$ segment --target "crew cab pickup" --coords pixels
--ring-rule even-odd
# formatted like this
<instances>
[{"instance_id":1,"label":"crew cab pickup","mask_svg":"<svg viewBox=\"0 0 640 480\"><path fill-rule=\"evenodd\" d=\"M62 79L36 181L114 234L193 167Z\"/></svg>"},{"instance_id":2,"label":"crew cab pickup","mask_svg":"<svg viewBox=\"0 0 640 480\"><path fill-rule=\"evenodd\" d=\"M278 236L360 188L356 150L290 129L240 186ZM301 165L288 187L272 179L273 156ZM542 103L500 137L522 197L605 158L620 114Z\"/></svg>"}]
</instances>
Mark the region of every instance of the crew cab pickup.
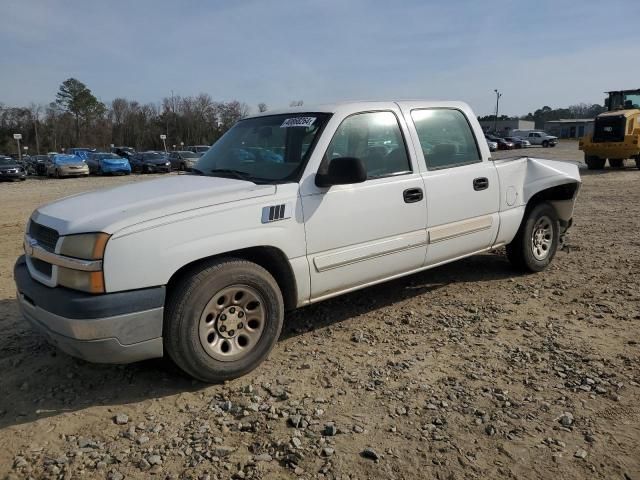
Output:
<instances>
[{"instance_id":1,"label":"crew cab pickup","mask_svg":"<svg viewBox=\"0 0 640 480\"><path fill-rule=\"evenodd\" d=\"M24 242L25 253L14 265L19 304L25 317L65 352L95 362L124 363L168 355L185 372L204 381L215 382L243 375L262 362L279 338L285 311L503 246L511 263L521 269L538 273L550 264L571 221L581 181L575 164L524 157L493 162L475 115L464 102L405 101L349 103L265 113L240 120L199 159L191 174L174 176L76 195L38 208L29 219Z\"/></svg>"}]
</instances>

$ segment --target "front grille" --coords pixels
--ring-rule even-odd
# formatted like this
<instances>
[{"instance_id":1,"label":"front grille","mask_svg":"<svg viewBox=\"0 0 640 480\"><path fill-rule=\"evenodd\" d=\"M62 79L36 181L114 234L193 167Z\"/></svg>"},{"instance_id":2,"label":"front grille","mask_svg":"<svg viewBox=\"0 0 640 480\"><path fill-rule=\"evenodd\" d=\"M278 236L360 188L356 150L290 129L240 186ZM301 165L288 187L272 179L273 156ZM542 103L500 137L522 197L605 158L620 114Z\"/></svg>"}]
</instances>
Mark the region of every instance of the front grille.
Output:
<instances>
[{"instance_id":1,"label":"front grille","mask_svg":"<svg viewBox=\"0 0 640 480\"><path fill-rule=\"evenodd\" d=\"M54 252L59 236L58 232L51 228L44 226L32 221L30 225L29 231L29 235L37 241L39 245L49 251Z\"/></svg>"},{"instance_id":2,"label":"front grille","mask_svg":"<svg viewBox=\"0 0 640 480\"><path fill-rule=\"evenodd\" d=\"M596 118L594 127L593 140L595 142L623 142L625 134L626 120L625 116L622 115L618 116L609 116Z\"/></svg>"},{"instance_id":3,"label":"front grille","mask_svg":"<svg viewBox=\"0 0 640 480\"><path fill-rule=\"evenodd\" d=\"M30 260L34 268L39 272L49 277L51 277L52 273L52 265L39 259L35 258L31 258Z\"/></svg>"}]
</instances>

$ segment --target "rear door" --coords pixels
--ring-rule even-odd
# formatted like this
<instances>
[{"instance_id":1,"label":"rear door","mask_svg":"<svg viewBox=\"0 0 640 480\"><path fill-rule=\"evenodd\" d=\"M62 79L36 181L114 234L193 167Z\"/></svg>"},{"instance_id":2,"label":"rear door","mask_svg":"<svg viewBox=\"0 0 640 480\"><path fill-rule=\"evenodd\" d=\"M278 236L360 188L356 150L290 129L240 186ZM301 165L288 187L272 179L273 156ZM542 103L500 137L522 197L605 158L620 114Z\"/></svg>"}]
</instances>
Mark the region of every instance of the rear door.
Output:
<instances>
[{"instance_id":1,"label":"rear door","mask_svg":"<svg viewBox=\"0 0 640 480\"><path fill-rule=\"evenodd\" d=\"M424 108L410 104L403 104L403 111L416 145L418 157L423 159L426 168L423 172L426 193L427 223L428 240L426 264L431 266L488 249L495 240L499 225L499 185L496 167L482 153L479 142L484 142L481 131L475 132L469 121L468 114L463 108L444 107Z\"/></svg>"}]
</instances>

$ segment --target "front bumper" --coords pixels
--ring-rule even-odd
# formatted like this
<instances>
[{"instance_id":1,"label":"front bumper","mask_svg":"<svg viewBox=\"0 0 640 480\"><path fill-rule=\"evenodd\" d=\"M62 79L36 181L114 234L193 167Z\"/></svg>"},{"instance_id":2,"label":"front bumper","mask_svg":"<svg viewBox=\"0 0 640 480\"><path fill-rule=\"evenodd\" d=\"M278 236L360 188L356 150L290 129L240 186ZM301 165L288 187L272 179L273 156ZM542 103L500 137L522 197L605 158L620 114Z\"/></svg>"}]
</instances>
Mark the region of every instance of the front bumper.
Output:
<instances>
[{"instance_id":1,"label":"front bumper","mask_svg":"<svg viewBox=\"0 0 640 480\"><path fill-rule=\"evenodd\" d=\"M143 167L143 171L147 173L170 173L171 171L171 166L169 165L157 165L147 164Z\"/></svg>"},{"instance_id":2,"label":"front bumper","mask_svg":"<svg viewBox=\"0 0 640 480\"><path fill-rule=\"evenodd\" d=\"M38 330L44 334L51 343L70 355L95 363L128 363L163 356L162 328L165 292L164 286L139 290L98 295L93 295L60 287L50 288L34 280L29 274L24 255L15 264L14 271L19 307L26 319Z\"/></svg>"},{"instance_id":3,"label":"front bumper","mask_svg":"<svg viewBox=\"0 0 640 480\"><path fill-rule=\"evenodd\" d=\"M116 173L127 174L131 173L131 169L129 166L123 165L102 165L101 168L102 173L107 174L114 174Z\"/></svg>"},{"instance_id":4,"label":"front bumper","mask_svg":"<svg viewBox=\"0 0 640 480\"><path fill-rule=\"evenodd\" d=\"M22 179L26 178L26 171L10 172L6 170L0 170L0 180L4 179L11 180L18 179Z\"/></svg>"},{"instance_id":5,"label":"front bumper","mask_svg":"<svg viewBox=\"0 0 640 480\"><path fill-rule=\"evenodd\" d=\"M88 166L80 169L62 168L58 168L58 169L60 176L66 176L64 177L74 176L78 176L89 175L89 170Z\"/></svg>"}]
</instances>

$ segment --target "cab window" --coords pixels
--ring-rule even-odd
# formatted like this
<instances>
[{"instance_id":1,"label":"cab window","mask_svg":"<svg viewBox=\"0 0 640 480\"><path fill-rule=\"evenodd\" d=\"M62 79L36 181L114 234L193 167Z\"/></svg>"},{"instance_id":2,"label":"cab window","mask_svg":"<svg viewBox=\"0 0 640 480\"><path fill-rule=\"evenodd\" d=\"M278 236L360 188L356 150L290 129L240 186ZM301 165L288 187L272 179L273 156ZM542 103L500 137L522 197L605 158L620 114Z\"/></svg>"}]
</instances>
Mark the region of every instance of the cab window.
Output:
<instances>
[{"instance_id":1,"label":"cab window","mask_svg":"<svg viewBox=\"0 0 640 480\"><path fill-rule=\"evenodd\" d=\"M389 111L355 114L345 119L338 128L330 143L325 156L327 160L340 157L355 157L363 161L369 179L391 176L411 172L411 168L403 136L396 115Z\"/></svg>"},{"instance_id":2,"label":"cab window","mask_svg":"<svg viewBox=\"0 0 640 480\"><path fill-rule=\"evenodd\" d=\"M419 109L411 111L411 113L428 170L434 170L448 168L481 162L481 156L471 128L465 116L461 111L453 109Z\"/></svg>"}]
</instances>

